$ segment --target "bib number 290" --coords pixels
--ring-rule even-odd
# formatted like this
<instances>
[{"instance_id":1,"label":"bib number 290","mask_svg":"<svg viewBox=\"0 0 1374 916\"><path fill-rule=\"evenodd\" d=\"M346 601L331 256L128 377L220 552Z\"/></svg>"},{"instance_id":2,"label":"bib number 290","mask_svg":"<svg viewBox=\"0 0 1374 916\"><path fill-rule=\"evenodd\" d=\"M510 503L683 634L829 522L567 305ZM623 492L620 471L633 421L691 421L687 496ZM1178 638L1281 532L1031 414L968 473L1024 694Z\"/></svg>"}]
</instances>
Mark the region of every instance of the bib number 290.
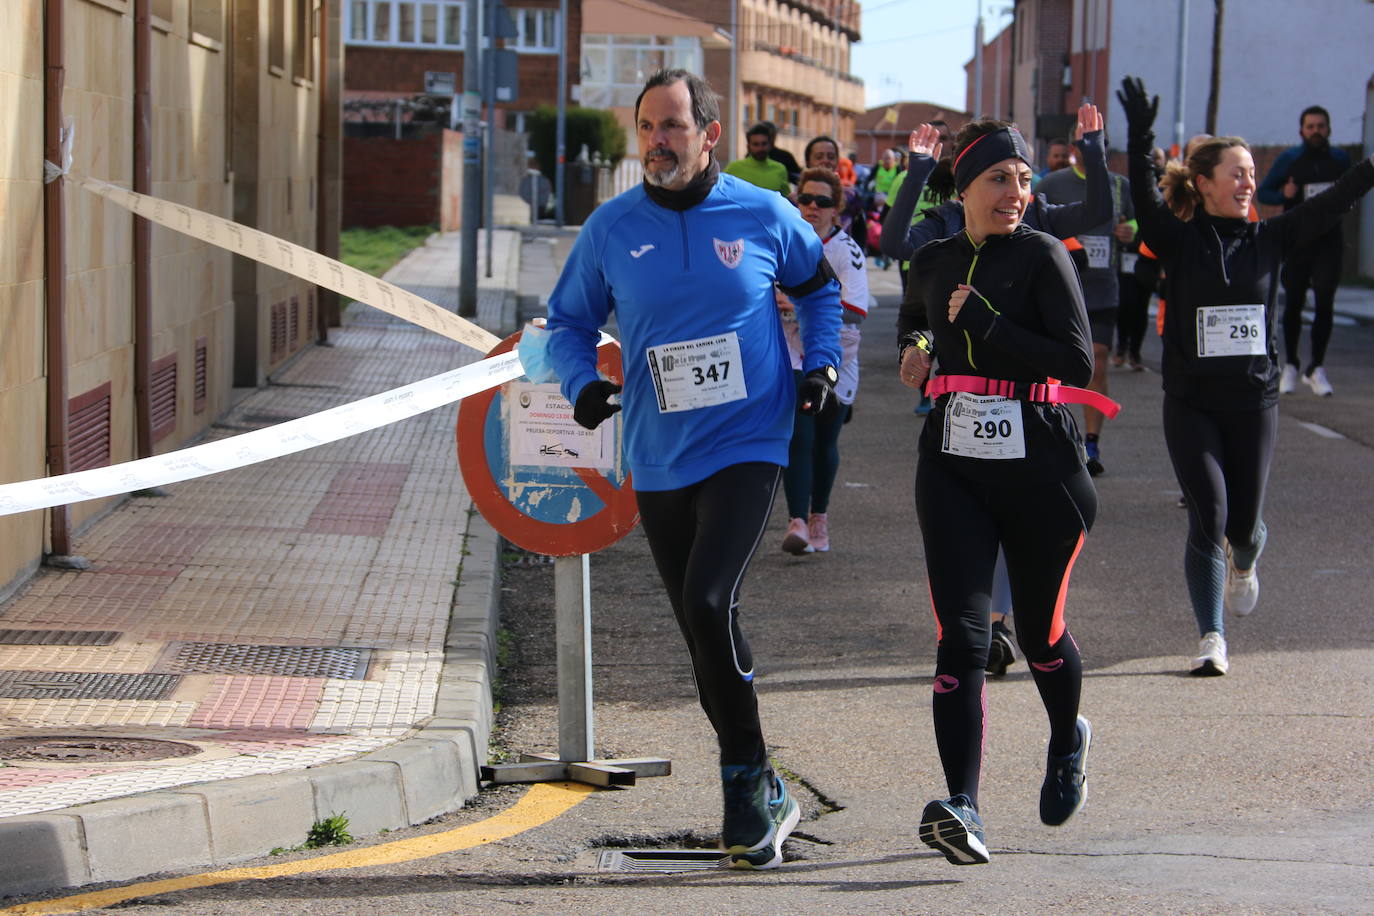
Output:
<instances>
[{"instance_id":1,"label":"bib number 290","mask_svg":"<svg viewBox=\"0 0 1374 916\"><path fill-rule=\"evenodd\" d=\"M987 440L1004 440L1010 438L1013 432L1013 426L1009 419L997 420L975 420L973 433L975 438Z\"/></svg>"}]
</instances>

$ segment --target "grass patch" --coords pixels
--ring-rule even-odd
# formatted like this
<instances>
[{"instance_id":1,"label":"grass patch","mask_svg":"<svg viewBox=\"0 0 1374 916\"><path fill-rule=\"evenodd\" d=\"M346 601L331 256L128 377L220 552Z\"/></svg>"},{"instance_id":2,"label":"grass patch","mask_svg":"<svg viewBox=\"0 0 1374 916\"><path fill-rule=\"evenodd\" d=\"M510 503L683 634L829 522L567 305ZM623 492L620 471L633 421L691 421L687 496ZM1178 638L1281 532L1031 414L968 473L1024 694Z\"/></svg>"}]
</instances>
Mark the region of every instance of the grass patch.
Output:
<instances>
[{"instance_id":1,"label":"grass patch","mask_svg":"<svg viewBox=\"0 0 1374 916\"><path fill-rule=\"evenodd\" d=\"M412 250L423 245L428 237L438 229L435 225L404 227L351 228L340 232L340 260L373 276L380 277Z\"/></svg>"}]
</instances>

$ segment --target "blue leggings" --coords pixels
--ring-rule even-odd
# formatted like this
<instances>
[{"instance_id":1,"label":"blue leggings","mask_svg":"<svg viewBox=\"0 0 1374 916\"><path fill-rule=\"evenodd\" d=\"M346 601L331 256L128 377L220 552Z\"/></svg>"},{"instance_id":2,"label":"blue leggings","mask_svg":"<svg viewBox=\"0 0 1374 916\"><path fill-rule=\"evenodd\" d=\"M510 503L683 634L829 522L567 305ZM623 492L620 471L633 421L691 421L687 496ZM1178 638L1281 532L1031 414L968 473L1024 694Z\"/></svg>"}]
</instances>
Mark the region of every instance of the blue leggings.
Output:
<instances>
[{"instance_id":1,"label":"blue leggings","mask_svg":"<svg viewBox=\"0 0 1374 916\"><path fill-rule=\"evenodd\" d=\"M830 494L838 471L839 461L838 441L848 407L841 404L828 420L820 421L815 416L797 411L794 416L794 428L789 450L789 463L783 474L784 489L790 518L806 518L811 513L827 513Z\"/></svg>"},{"instance_id":2,"label":"blue leggings","mask_svg":"<svg viewBox=\"0 0 1374 916\"><path fill-rule=\"evenodd\" d=\"M1166 394L1163 405L1163 425L1168 451L1188 504L1189 524L1184 563L1185 577L1200 635L1212 631L1225 634L1222 614L1225 571L1224 543L1230 542L1238 569L1252 568L1264 546L1268 534L1261 517L1277 429L1277 405L1262 410L1201 410Z\"/></svg>"}]
</instances>

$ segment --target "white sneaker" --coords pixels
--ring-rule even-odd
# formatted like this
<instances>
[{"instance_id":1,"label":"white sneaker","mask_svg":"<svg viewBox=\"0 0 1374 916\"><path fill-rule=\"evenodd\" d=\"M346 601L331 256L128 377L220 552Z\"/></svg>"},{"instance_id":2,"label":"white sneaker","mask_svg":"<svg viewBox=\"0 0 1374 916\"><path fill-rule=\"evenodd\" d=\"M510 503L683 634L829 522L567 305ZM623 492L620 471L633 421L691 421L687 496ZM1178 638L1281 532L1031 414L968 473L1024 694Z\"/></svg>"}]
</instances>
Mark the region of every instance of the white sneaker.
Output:
<instances>
[{"instance_id":1,"label":"white sneaker","mask_svg":"<svg viewBox=\"0 0 1374 916\"><path fill-rule=\"evenodd\" d=\"M1241 571L1235 565L1229 543L1226 549L1227 564L1224 595L1224 606L1235 616L1245 616L1250 614L1256 606L1259 590L1257 571L1257 564L1247 571Z\"/></svg>"},{"instance_id":2,"label":"white sneaker","mask_svg":"<svg viewBox=\"0 0 1374 916\"><path fill-rule=\"evenodd\" d=\"M1333 389L1327 378L1324 367L1318 366L1302 377L1303 382L1309 386L1316 395L1325 397L1333 395Z\"/></svg>"},{"instance_id":3,"label":"white sneaker","mask_svg":"<svg viewBox=\"0 0 1374 916\"><path fill-rule=\"evenodd\" d=\"M1219 632L1211 631L1204 635L1200 641L1198 655L1192 662L1190 673L1194 676L1220 676L1226 674L1229 667L1226 641Z\"/></svg>"},{"instance_id":4,"label":"white sneaker","mask_svg":"<svg viewBox=\"0 0 1374 916\"><path fill-rule=\"evenodd\" d=\"M1299 374L1297 366L1290 364L1285 364L1282 370L1279 382L1279 394L1291 394L1295 392L1298 382Z\"/></svg>"}]
</instances>

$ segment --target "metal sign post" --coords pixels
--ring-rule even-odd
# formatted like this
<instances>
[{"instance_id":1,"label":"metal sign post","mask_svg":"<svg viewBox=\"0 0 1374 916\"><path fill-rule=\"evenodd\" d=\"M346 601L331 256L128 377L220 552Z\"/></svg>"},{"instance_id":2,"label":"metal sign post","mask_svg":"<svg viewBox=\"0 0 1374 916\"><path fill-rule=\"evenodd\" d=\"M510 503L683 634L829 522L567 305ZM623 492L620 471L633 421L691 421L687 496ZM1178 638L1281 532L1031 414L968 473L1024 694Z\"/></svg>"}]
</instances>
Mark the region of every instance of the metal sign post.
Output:
<instances>
[{"instance_id":1,"label":"metal sign post","mask_svg":"<svg viewBox=\"0 0 1374 916\"><path fill-rule=\"evenodd\" d=\"M555 559L555 614L559 716L559 758L563 761L585 761L594 758L593 686L592 682L589 556L585 554L575 557L559 557Z\"/></svg>"},{"instance_id":2,"label":"metal sign post","mask_svg":"<svg viewBox=\"0 0 1374 916\"><path fill-rule=\"evenodd\" d=\"M554 385L534 385L523 379L464 399L460 406L457 427L458 454L464 482L478 510L501 535L522 548L555 557L555 610L559 712L559 754L523 754L520 763L482 766L481 779L498 783L574 780L602 786L633 785L638 777L670 775L671 762L662 758L596 759L594 748L589 554L617 541L632 529L639 518L628 471L622 461L618 417L589 432L572 421L571 408ZM599 350L599 368L604 376L622 382L619 348L612 342ZM491 356L511 350L519 339L519 332L492 349Z\"/></svg>"}]
</instances>

